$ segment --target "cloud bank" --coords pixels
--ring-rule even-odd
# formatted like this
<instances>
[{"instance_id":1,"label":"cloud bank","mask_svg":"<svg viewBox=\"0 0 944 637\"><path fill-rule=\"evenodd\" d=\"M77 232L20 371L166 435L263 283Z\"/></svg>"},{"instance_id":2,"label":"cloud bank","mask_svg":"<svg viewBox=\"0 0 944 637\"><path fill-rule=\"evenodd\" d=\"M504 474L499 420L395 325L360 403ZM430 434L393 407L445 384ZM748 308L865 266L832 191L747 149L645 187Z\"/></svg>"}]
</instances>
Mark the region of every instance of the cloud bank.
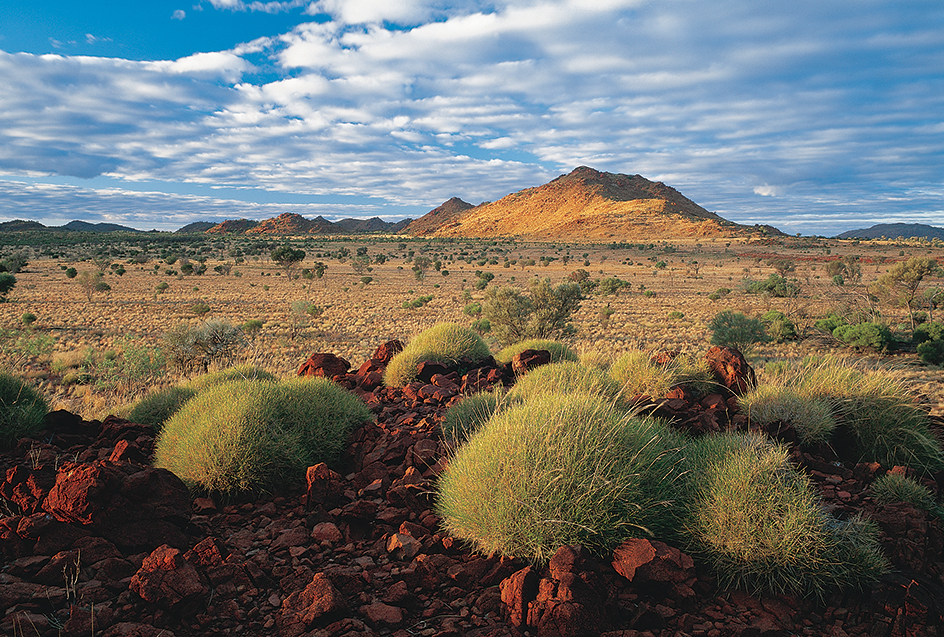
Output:
<instances>
[{"instance_id":1,"label":"cloud bank","mask_svg":"<svg viewBox=\"0 0 944 637\"><path fill-rule=\"evenodd\" d=\"M211 0L218 11L284 11L304 7L303 22L281 35L171 61L137 62L119 59L0 53L0 129L0 173L38 178L47 174L87 178L104 175L119 184L140 181L181 182L314 197L343 196L372 200L370 215L408 208L424 211L455 195L477 203L542 183L581 164L665 181L708 209L741 223L770 223L790 232L830 234L891 219L944 225L944 75L944 6L926 2L908 6L875 0L780 4L724 0L718 3L560 0L485 3L475 2L324 0L313 2L252 2ZM264 209L236 213L228 216L271 217Z\"/></svg>"}]
</instances>

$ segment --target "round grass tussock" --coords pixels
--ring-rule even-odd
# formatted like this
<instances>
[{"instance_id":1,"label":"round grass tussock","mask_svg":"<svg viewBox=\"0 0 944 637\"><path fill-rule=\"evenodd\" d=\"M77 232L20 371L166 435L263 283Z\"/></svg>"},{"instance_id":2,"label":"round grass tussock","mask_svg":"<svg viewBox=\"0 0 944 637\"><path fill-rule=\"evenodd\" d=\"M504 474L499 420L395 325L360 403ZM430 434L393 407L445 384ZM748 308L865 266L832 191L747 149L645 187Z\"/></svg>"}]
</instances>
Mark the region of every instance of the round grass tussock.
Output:
<instances>
[{"instance_id":1,"label":"round grass tussock","mask_svg":"<svg viewBox=\"0 0 944 637\"><path fill-rule=\"evenodd\" d=\"M707 445L711 450L691 453L693 471L686 475L692 485L688 504L692 507L685 531L689 535L688 550L713 567L723 585L784 594L824 597L838 588L860 587L878 577L887 567L879 548L876 528L859 518L843 521L836 520L823 511L807 477L789 464L787 448L758 435L719 435L701 438L692 446Z\"/></svg>"},{"instance_id":2,"label":"round grass tussock","mask_svg":"<svg viewBox=\"0 0 944 637\"><path fill-rule=\"evenodd\" d=\"M620 412L597 395L556 393L541 395L497 413L462 446L450 461L438 484L437 509L449 534L466 540L483 553L497 553L545 562L564 544L580 544L599 555L605 555L627 538L659 534L672 524L670 506L675 496L683 437L657 420Z\"/></svg>"},{"instance_id":3,"label":"round grass tussock","mask_svg":"<svg viewBox=\"0 0 944 637\"><path fill-rule=\"evenodd\" d=\"M794 426L802 444L815 444L828 442L832 436L837 424L828 400L820 397L803 396L792 388L767 385L761 385L738 398L741 412L747 414L751 422L761 426L768 426L779 422Z\"/></svg>"},{"instance_id":4,"label":"round grass tussock","mask_svg":"<svg viewBox=\"0 0 944 637\"><path fill-rule=\"evenodd\" d=\"M307 467L320 462L334 463L339 458L353 426L369 418L369 411L357 397L327 379L296 379L280 383L258 380L238 380L214 385L198 393L167 421L157 440L154 465L172 471L194 490L220 494L228 498L244 492L273 492L302 481Z\"/></svg>"},{"instance_id":5,"label":"round grass tussock","mask_svg":"<svg viewBox=\"0 0 944 637\"><path fill-rule=\"evenodd\" d=\"M0 448L11 447L16 444L17 440L41 430L43 426L43 420L48 411L48 404L43 395L18 378L5 372L0 372Z\"/></svg>"},{"instance_id":6,"label":"round grass tussock","mask_svg":"<svg viewBox=\"0 0 944 637\"><path fill-rule=\"evenodd\" d=\"M818 399L827 402L839 428L849 435L855 446L856 462L878 462L884 466L905 465L925 474L944 469L944 452L939 441L930 428L928 413L916 405L912 394L905 383L890 373L868 370L836 358L808 359L791 370L772 375L770 385L794 390L802 399Z\"/></svg>"},{"instance_id":7,"label":"round grass tussock","mask_svg":"<svg viewBox=\"0 0 944 637\"><path fill-rule=\"evenodd\" d=\"M645 396L652 398L664 397L671 389L680 385L689 385L698 396L708 393L714 388L714 382L705 362L697 361L686 355L680 354L670 361L663 364L652 362L653 352L638 350L624 353L609 367L609 374L620 386L624 395L628 397Z\"/></svg>"},{"instance_id":8,"label":"round grass tussock","mask_svg":"<svg viewBox=\"0 0 944 637\"><path fill-rule=\"evenodd\" d=\"M481 392L464 398L450 407L444 415L442 426L443 439L456 446L465 442L471 435L485 424L499 408L503 401L501 390L487 392Z\"/></svg>"},{"instance_id":9,"label":"round grass tussock","mask_svg":"<svg viewBox=\"0 0 944 637\"><path fill-rule=\"evenodd\" d=\"M191 387L185 385L171 387L148 394L135 404L127 415L127 419L133 422L147 425L159 433L165 422L176 413L185 403L196 395L196 390Z\"/></svg>"},{"instance_id":10,"label":"round grass tussock","mask_svg":"<svg viewBox=\"0 0 944 637\"><path fill-rule=\"evenodd\" d=\"M531 370L525 375L517 379L516 383L508 392L507 397L512 400L527 400L533 397L549 394L563 394L580 393L598 396L610 401L617 401L621 398L620 386L603 371L597 368L583 366L570 360L541 366Z\"/></svg>"},{"instance_id":11,"label":"round grass tussock","mask_svg":"<svg viewBox=\"0 0 944 637\"><path fill-rule=\"evenodd\" d=\"M210 387L227 382L235 380L256 380L274 382L278 380L275 376L268 372L247 364L245 365L239 365L203 374L192 379L186 385L195 392L199 392Z\"/></svg>"},{"instance_id":12,"label":"round grass tussock","mask_svg":"<svg viewBox=\"0 0 944 637\"><path fill-rule=\"evenodd\" d=\"M551 362L569 361L578 362L579 358L577 354L565 344L557 341L545 339L528 339L503 348L495 357L496 361L503 364L510 363L515 356L526 350L545 350L549 352L551 356Z\"/></svg>"},{"instance_id":13,"label":"round grass tussock","mask_svg":"<svg viewBox=\"0 0 944 637\"><path fill-rule=\"evenodd\" d=\"M385 369L384 382L389 387L402 386L416 379L416 368L419 363L427 361L453 365L465 357L475 363L491 357L489 349L479 334L468 328L452 323L440 323L420 333L409 342L404 349L393 357Z\"/></svg>"},{"instance_id":14,"label":"round grass tussock","mask_svg":"<svg viewBox=\"0 0 944 637\"><path fill-rule=\"evenodd\" d=\"M930 489L910 478L898 474L888 473L875 480L870 488L872 497L880 504L888 504L896 502L905 502L926 510L931 510L935 505L933 494Z\"/></svg>"}]
</instances>

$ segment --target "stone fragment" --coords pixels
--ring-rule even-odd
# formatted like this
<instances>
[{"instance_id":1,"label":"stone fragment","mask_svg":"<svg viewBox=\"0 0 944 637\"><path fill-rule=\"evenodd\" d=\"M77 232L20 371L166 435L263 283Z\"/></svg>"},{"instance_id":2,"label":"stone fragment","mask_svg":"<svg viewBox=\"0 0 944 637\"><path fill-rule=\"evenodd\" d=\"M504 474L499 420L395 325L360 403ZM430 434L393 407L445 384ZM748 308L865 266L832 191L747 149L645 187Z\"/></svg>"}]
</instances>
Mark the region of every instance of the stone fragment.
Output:
<instances>
[{"instance_id":1,"label":"stone fragment","mask_svg":"<svg viewBox=\"0 0 944 637\"><path fill-rule=\"evenodd\" d=\"M713 346L705 353L705 358L717 381L738 396L756 386L756 374L741 352L734 348L717 346Z\"/></svg>"},{"instance_id":2,"label":"stone fragment","mask_svg":"<svg viewBox=\"0 0 944 637\"><path fill-rule=\"evenodd\" d=\"M131 580L130 589L139 595L142 599L155 604L166 610L182 610L178 608L185 602L192 602L206 594L209 590L201 583L199 575L193 565L186 561L183 554L180 550L164 544L153 551L143 562L141 567Z\"/></svg>"},{"instance_id":3,"label":"stone fragment","mask_svg":"<svg viewBox=\"0 0 944 637\"><path fill-rule=\"evenodd\" d=\"M337 356L332 353L314 353L302 364L297 373L298 376L310 376L332 378L346 374L351 364L346 360Z\"/></svg>"}]
</instances>

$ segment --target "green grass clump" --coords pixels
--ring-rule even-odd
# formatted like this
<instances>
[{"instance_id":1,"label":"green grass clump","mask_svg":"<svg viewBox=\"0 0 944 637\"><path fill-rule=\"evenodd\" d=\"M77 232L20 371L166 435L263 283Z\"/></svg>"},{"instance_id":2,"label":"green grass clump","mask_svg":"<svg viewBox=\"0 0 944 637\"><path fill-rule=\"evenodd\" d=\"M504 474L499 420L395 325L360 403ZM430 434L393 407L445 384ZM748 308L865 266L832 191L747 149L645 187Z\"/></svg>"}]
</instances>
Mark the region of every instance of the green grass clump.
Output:
<instances>
[{"instance_id":1,"label":"green grass clump","mask_svg":"<svg viewBox=\"0 0 944 637\"><path fill-rule=\"evenodd\" d=\"M127 419L133 422L151 426L154 430L159 432L165 422L171 417L189 400L197 394L196 390L188 386L175 386L150 393L137 402L127 415Z\"/></svg>"},{"instance_id":2,"label":"green grass clump","mask_svg":"<svg viewBox=\"0 0 944 637\"><path fill-rule=\"evenodd\" d=\"M912 479L898 474L887 473L879 478L871 485L870 490L873 498L881 504L888 504L896 502L906 502L923 509L931 511L935 510L936 504L931 490Z\"/></svg>"},{"instance_id":3,"label":"green grass clump","mask_svg":"<svg viewBox=\"0 0 944 637\"><path fill-rule=\"evenodd\" d=\"M260 380L237 380L214 385L198 393L167 421L156 442L155 466L169 469L193 489L231 497L243 492L273 492L303 480L306 467L320 462L335 463L339 457L354 425L369 419L371 413L358 398L331 381L323 378L301 378L279 383Z\"/></svg>"},{"instance_id":4,"label":"green grass clump","mask_svg":"<svg viewBox=\"0 0 944 637\"><path fill-rule=\"evenodd\" d=\"M412 339L406 347L389 362L384 375L384 381L387 386L402 386L416 379L416 366L423 361L429 361L447 364L454 364L460 359L466 357L475 362L488 358L491 354L487 346L479 334L468 328L452 323L440 323L422 332Z\"/></svg>"},{"instance_id":5,"label":"green grass clump","mask_svg":"<svg viewBox=\"0 0 944 637\"><path fill-rule=\"evenodd\" d=\"M789 463L787 449L760 436L717 435L703 438L692 445L708 447L691 452L692 470L687 474L691 490L689 495L690 517L685 529L688 549L700 559L709 563L716 572L722 585L744 587L753 591L771 591L784 594L824 597L838 588L858 587L878 577L888 567L880 551L875 527L858 518L845 521L836 520L823 511L807 478Z\"/></svg>"},{"instance_id":6,"label":"green grass clump","mask_svg":"<svg viewBox=\"0 0 944 637\"><path fill-rule=\"evenodd\" d=\"M497 413L458 450L440 479L437 508L450 535L468 540L482 553L492 552L546 562L562 544L581 544L598 555L605 555L626 538L657 534L672 525L670 504L675 495L680 452L685 439L659 421L621 412L597 395L553 393L533 396L530 400Z\"/></svg>"},{"instance_id":7,"label":"green grass clump","mask_svg":"<svg viewBox=\"0 0 944 637\"><path fill-rule=\"evenodd\" d=\"M16 444L18 439L41 430L43 425L43 419L48 411L48 405L46 399L38 392L18 378L4 372L0 372L0 447L10 447Z\"/></svg>"},{"instance_id":8,"label":"green grass clump","mask_svg":"<svg viewBox=\"0 0 944 637\"><path fill-rule=\"evenodd\" d=\"M499 362L505 364L510 363L515 356L528 349L535 350L545 350L549 352L551 356L551 362L570 361L577 362L579 359L578 355L566 345L557 341L545 339L528 339L509 346L502 349L494 358Z\"/></svg>"},{"instance_id":9,"label":"green grass clump","mask_svg":"<svg viewBox=\"0 0 944 637\"><path fill-rule=\"evenodd\" d=\"M251 365L245 364L230 367L198 376L190 380L186 385L196 392L199 392L213 386L234 380L257 380L274 382L278 380L275 376L264 370L255 367Z\"/></svg>"},{"instance_id":10,"label":"green grass clump","mask_svg":"<svg viewBox=\"0 0 944 637\"><path fill-rule=\"evenodd\" d=\"M705 362L683 354L664 364L652 363L653 352L636 350L623 354L610 366L609 374L620 386L624 395L628 397L644 395L654 398L663 397L674 387L684 384L690 386L698 395L710 392L714 386L714 382Z\"/></svg>"},{"instance_id":11,"label":"green grass clump","mask_svg":"<svg viewBox=\"0 0 944 637\"><path fill-rule=\"evenodd\" d=\"M760 385L737 399L742 412L748 415L752 422L765 427L778 422L794 426L802 444L826 443L830 440L837 425L830 403L826 398L802 395L793 388L770 385Z\"/></svg>"},{"instance_id":12,"label":"green grass clump","mask_svg":"<svg viewBox=\"0 0 944 637\"><path fill-rule=\"evenodd\" d=\"M463 444L468 438L491 418L494 413L498 411L503 402L501 391L495 391L478 393L464 398L449 408L444 415L442 426L442 431L444 439L455 445Z\"/></svg>"},{"instance_id":13,"label":"green grass clump","mask_svg":"<svg viewBox=\"0 0 944 637\"><path fill-rule=\"evenodd\" d=\"M565 361L541 366L534 369L524 376L518 379L507 395L510 400L526 400L536 396L548 394L564 394L579 393L599 396L609 401L621 401L620 385L599 368L587 367L571 361Z\"/></svg>"},{"instance_id":14,"label":"green grass clump","mask_svg":"<svg viewBox=\"0 0 944 637\"><path fill-rule=\"evenodd\" d=\"M925 474L944 469L944 452L939 441L930 428L928 413L917 406L910 391L903 381L888 373L867 370L838 358L807 359L791 370L770 377L770 385L792 390L802 399L823 401L828 404L837 425L837 434L840 429L849 434L854 443L858 461L877 462L887 467L905 465Z\"/></svg>"}]
</instances>

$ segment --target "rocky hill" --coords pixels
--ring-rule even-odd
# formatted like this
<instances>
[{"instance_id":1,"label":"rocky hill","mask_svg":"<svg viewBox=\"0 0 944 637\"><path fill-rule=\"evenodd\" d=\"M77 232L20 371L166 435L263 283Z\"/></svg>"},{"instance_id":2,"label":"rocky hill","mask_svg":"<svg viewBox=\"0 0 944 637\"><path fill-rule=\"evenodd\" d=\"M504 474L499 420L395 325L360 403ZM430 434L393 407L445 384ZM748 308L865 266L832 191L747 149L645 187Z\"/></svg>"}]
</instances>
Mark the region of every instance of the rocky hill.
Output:
<instances>
[{"instance_id":1,"label":"rocky hill","mask_svg":"<svg viewBox=\"0 0 944 637\"><path fill-rule=\"evenodd\" d=\"M465 212L475 207L457 197L453 197L422 217L413 221L404 229L403 233L420 236L435 232L438 229L455 221Z\"/></svg>"},{"instance_id":2,"label":"rocky hill","mask_svg":"<svg viewBox=\"0 0 944 637\"><path fill-rule=\"evenodd\" d=\"M883 237L892 238L902 237L907 238L944 239L944 228L936 227L924 224L891 223L893 224L878 224L865 229L851 230L838 235L837 239L874 239Z\"/></svg>"},{"instance_id":3,"label":"rocky hill","mask_svg":"<svg viewBox=\"0 0 944 637\"><path fill-rule=\"evenodd\" d=\"M419 236L464 237L518 237L539 240L575 239L597 241L648 239L679 237L731 236L751 232L752 228L738 225L704 209L663 183L650 181L641 176L602 172L586 167L579 167L567 175L563 175L542 186L522 190L495 201L462 210L456 206L441 211L450 201L409 225L404 233Z\"/></svg>"}]
</instances>

